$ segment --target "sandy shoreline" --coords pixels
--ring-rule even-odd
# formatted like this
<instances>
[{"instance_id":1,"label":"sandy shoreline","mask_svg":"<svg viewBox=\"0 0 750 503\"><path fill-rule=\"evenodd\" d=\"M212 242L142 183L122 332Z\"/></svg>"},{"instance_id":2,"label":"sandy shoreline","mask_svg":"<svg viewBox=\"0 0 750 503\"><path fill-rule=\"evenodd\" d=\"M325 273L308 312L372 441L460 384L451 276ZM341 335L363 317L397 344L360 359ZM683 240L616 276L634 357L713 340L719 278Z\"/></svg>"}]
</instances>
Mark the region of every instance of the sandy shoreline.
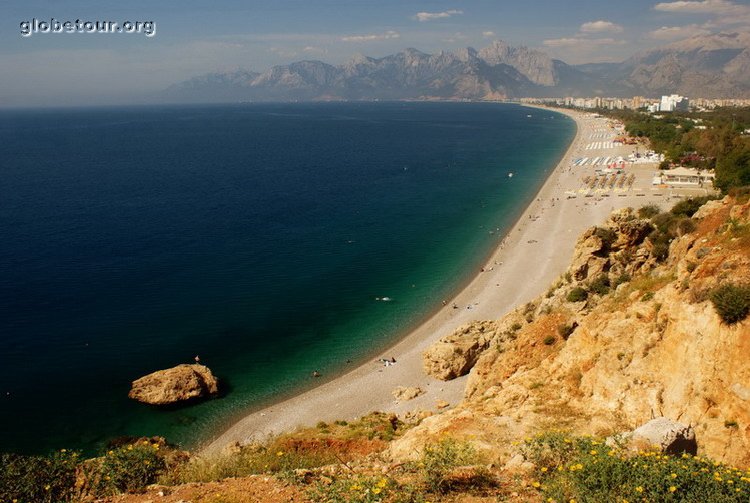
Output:
<instances>
[{"instance_id":1,"label":"sandy shoreline","mask_svg":"<svg viewBox=\"0 0 750 503\"><path fill-rule=\"evenodd\" d=\"M310 426L320 421L351 420L375 410L400 414L413 410L436 410L436 401L443 400L453 406L462 400L466 377L444 382L428 377L422 370L422 352L436 340L451 333L459 326L475 320L497 319L518 305L529 301L545 291L569 264L578 235L588 227L603 222L613 209L628 206L638 207L663 195L630 192L617 197L567 198L565 192L580 185L581 169L572 167L572 160L582 155L587 140L602 123L582 112L557 110L575 119L577 126L576 136L565 154L530 204L489 259L484 268L456 297L419 327L381 355L387 358L394 356L398 363L387 367L375 360L306 392L248 415L233 425L204 448L204 454L215 453L231 443L257 440L302 426ZM395 401L391 393L397 386L419 386L427 392L418 398L404 402ZM458 309L450 307L455 303Z\"/></svg>"}]
</instances>

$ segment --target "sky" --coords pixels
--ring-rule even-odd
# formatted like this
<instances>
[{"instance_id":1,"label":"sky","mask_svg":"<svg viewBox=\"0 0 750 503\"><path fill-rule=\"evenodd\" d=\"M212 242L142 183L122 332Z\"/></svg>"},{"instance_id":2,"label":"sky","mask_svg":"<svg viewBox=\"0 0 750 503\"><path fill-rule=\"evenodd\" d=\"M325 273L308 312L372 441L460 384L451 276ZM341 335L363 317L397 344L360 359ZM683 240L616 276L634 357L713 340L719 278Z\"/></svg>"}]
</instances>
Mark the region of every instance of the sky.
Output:
<instances>
[{"instance_id":1,"label":"sky","mask_svg":"<svg viewBox=\"0 0 750 503\"><path fill-rule=\"evenodd\" d=\"M427 53L468 47L482 48L496 39L541 50L568 63L623 61L635 53L699 34L750 30L750 0L684 0L660 2L653 0L451 0L117 0L1 0L0 5L0 106L63 105L130 102L197 75L242 69L262 72L272 66L311 58L339 65L358 53L379 58L411 46ZM74 23L67 28L62 23L78 21L149 22L130 33L79 33ZM33 20L50 23L53 18L60 23L62 33L33 32Z\"/></svg>"}]
</instances>

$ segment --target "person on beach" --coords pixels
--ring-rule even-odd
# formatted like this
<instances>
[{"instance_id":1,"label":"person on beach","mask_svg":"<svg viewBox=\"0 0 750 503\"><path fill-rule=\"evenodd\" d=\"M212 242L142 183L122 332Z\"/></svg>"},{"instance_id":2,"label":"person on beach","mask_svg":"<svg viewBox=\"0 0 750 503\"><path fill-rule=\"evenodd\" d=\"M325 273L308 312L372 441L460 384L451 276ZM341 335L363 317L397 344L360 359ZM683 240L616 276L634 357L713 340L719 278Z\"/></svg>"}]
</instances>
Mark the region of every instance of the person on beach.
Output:
<instances>
[{"instance_id":1,"label":"person on beach","mask_svg":"<svg viewBox=\"0 0 750 503\"><path fill-rule=\"evenodd\" d=\"M317 378L321 376L322 375L318 372L320 371L314 370L311 375L313 378Z\"/></svg>"},{"instance_id":2,"label":"person on beach","mask_svg":"<svg viewBox=\"0 0 750 503\"><path fill-rule=\"evenodd\" d=\"M194 358L194 360L196 364L200 364L200 360L201 362L199 355L196 355Z\"/></svg>"}]
</instances>

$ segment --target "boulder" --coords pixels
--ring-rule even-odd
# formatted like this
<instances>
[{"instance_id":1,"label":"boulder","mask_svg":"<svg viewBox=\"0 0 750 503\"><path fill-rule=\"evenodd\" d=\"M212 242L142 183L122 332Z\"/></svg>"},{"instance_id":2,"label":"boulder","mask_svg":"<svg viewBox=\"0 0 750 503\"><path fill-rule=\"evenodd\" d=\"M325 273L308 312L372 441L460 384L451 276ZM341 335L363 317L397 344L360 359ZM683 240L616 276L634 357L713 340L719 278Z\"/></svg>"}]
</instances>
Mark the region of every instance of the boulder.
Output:
<instances>
[{"instance_id":1,"label":"boulder","mask_svg":"<svg viewBox=\"0 0 750 503\"><path fill-rule=\"evenodd\" d=\"M175 367L151 373L132 382L129 398L145 403L155 405L165 405L210 396L218 393L218 380L207 367L199 364L182 364Z\"/></svg>"},{"instance_id":2,"label":"boulder","mask_svg":"<svg viewBox=\"0 0 750 503\"><path fill-rule=\"evenodd\" d=\"M492 322L475 322L460 327L452 334L441 339L435 343L423 353L423 367L427 374L444 381L455 379L468 373L474 365L483 351L488 347L497 325Z\"/></svg>"},{"instance_id":3,"label":"boulder","mask_svg":"<svg viewBox=\"0 0 750 503\"><path fill-rule=\"evenodd\" d=\"M424 389L417 387L404 387L400 386L395 388L392 393L395 399L401 401L407 401L415 398L420 395L424 393Z\"/></svg>"},{"instance_id":4,"label":"boulder","mask_svg":"<svg viewBox=\"0 0 750 503\"><path fill-rule=\"evenodd\" d=\"M694 430L691 426L687 426L664 417L660 417L652 420L633 431L630 436L631 445L638 447L655 447L668 454L678 454L687 453L693 455L697 454L697 444Z\"/></svg>"}]
</instances>

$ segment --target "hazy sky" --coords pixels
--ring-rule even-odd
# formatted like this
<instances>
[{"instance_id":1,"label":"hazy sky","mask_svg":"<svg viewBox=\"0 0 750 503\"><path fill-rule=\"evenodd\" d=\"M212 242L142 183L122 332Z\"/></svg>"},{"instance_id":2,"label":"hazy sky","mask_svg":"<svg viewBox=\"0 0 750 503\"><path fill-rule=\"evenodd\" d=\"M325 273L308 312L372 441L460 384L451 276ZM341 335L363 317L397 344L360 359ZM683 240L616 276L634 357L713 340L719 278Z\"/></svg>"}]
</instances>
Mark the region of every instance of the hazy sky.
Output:
<instances>
[{"instance_id":1,"label":"hazy sky","mask_svg":"<svg viewBox=\"0 0 750 503\"><path fill-rule=\"evenodd\" d=\"M377 58L411 46L426 52L471 47L480 48L497 39L541 49L569 63L620 61L636 52L695 34L750 29L750 0L689 0L658 2L651 0L532 0L516 1L494 0L415 1L407 0L32 0L0 0L0 106L93 103L136 100L144 94L155 92L173 83L208 72L242 69L261 71L275 65L305 59L317 59L336 64L359 52ZM153 37L140 33L34 33L24 38L19 23L35 19L42 21L152 21L156 27Z\"/></svg>"}]
</instances>

